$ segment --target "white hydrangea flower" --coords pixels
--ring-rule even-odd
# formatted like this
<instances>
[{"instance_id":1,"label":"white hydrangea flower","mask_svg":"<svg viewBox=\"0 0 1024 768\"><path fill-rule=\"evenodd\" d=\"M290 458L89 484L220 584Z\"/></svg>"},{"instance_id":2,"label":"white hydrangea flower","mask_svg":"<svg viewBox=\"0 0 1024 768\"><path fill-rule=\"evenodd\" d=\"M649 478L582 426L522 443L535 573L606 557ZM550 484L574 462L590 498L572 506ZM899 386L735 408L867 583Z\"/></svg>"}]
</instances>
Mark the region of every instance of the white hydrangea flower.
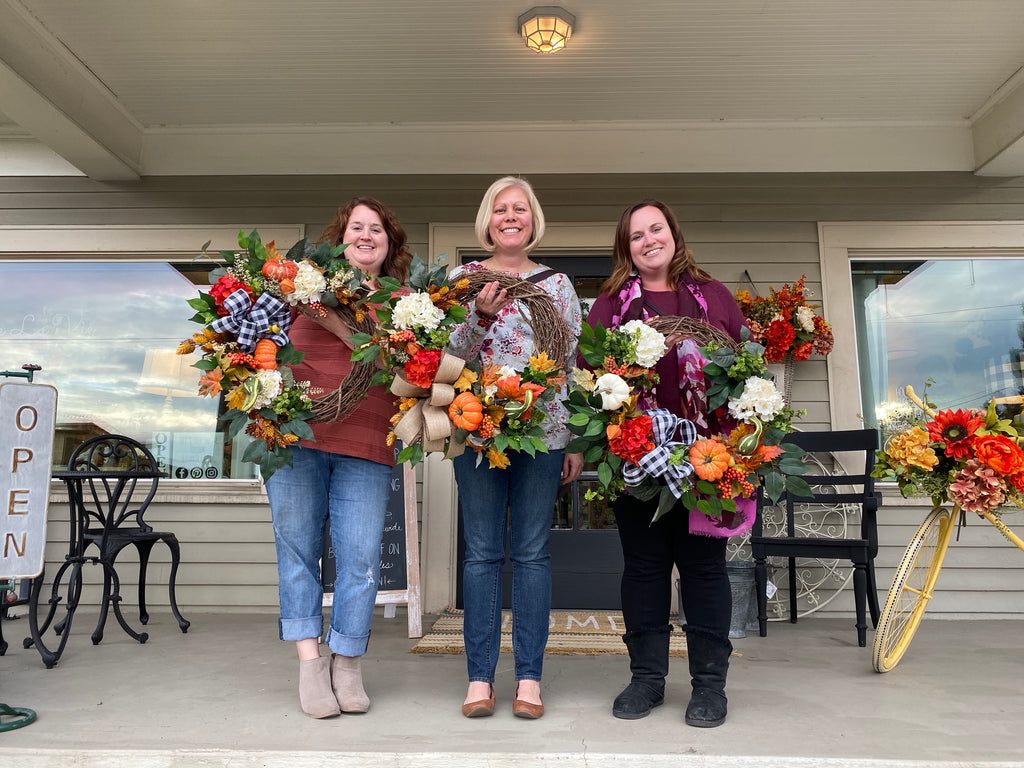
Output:
<instances>
[{"instance_id":1,"label":"white hydrangea flower","mask_svg":"<svg viewBox=\"0 0 1024 768\"><path fill-rule=\"evenodd\" d=\"M268 407L276 396L280 394L282 390L282 379L280 371L276 369L260 369L255 374L259 384L259 394L250 409L257 409Z\"/></svg>"},{"instance_id":2,"label":"white hydrangea flower","mask_svg":"<svg viewBox=\"0 0 1024 768\"><path fill-rule=\"evenodd\" d=\"M620 330L630 336L635 346L635 363L643 367L650 368L656 364L666 352L665 337L659 332L640 320L632 320L620 326Z\"/></svg>"},{"instance_id":3,"label":"white hydrangea flower","mask_svg":"<svg viewBox=\"0 0 1024 768\"><path fill-rule=\"evenodd\" d=\"M410 330L417 326L428 332L436 329L445 316L444 312L438 308L431 302L429 294L419 292L404 296L398 300L392 314L392 320L396 328L404 330Z\"/></svg>"},{"instance_id":4,"label":"white hydrangea flower","mask_svg":"<svg viewBox=\"0 0 1024 768\"><path fill-rule=\"evenodd\" d=\"M302 303L308 303L318 301L326 288L326 281L322 272L307 260L299 261L297 274L293 279L295 287L293 292L285 296L285 300L292 306Z\"/></svg>"},{"instance_id":5,"label":"white hydrangea flower","mask_svg":"<svg viewBox=\"0 0 1024 768\"><path fill-rule=\"evenodd\" d=\"M745 421L754 415L763 421L771 420L784 406L784 400L772 381L758 377L752 377L746 380L742 395L738 398L729 398L728 409L730 415L739 420Z\"/></svg>"},{"instance_id":6,"label":"white hydrangea flower","mask_svg":"<svg viewBox=\"0 0 1024 768\"><path fill-rule=\"evenodd\" d=\"M608 373L599 377L595 382L593 392L600 395L602 400L602 409L609 411L618 409L630 396L630 387L619 375Z\"/></svg>"},{"instance_id":7,"label":"white hydrangea flower","mask_svg":"<svg viewBox=\"0 0 1024 768\"><path fill-rule=\"evenodd\" d=\"M814 320L815 314L813 309L809 306L803 305L796 308L796 319L801 329L806 332L810 333L814 333Z\"/></svg>"}]
</instances>

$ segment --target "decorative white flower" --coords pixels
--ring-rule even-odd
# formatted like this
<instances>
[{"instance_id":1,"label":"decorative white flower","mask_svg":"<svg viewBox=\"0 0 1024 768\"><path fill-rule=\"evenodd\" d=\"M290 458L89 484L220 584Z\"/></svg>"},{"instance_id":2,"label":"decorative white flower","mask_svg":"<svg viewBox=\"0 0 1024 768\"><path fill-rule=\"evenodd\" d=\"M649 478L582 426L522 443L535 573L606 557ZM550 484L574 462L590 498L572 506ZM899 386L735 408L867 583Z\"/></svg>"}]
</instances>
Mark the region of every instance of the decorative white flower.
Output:
<instances>
[{"instance_id":1,"label":"decorative white flower","mask_svg":"<svg viewBox=\"0 0 1024 768\"><path fill-rule=\"evenodd\" d=\"M755 416L764 421L771 420L784 406L784 400L772 381L758 377L750 377L745 382L743 392L739 398L730 398L728 404L728 410L731 416L742 421L746 421L751 417Z\"/></svg>"},{"instance_id":2,"label":"decorative white flower","mask_svg":"<svg viewBox=\"0 0 1024 768\"><path fill-rule=\"evenodd\" d=\"M796 320L802 330L809 333L814 333L814 319L815 315L814 310L809 306L803 305L796 308Z\"/></svg>"},{"instance_id":3,"label":"decorative white flower","mask_svg":"<svg viewBox=\"0 0 1024 768\"><path fill-rule=\"evenodd\" d=\"M280 371L276 369L260 369L255 374L259 384L259 391L256 400L250 408L257 409L268 407L276 396L282 392L282 379Z\"/></svg>"},{"instance_id":4,"label":"decorative white flower","mask_svg":"<svg viewBox=\"0 0 1024 768\"><path fill-rule=\"evenodd\" d=\"M326 288L326 281L322 272L306 259L298 263L298 271L293 279L295 290L284 297L287 302L293 306L298 304L319 301L321 295Z\"/></svg>"},{"instance_id":5,"label":"decorative white flower","mask_svg":"<svg viewBox=\"0 0 1024 768\"><path fill-rule=\"evenodd\" d=\"M649 369L656 364L666 352L665 337L659 332L640 320L632 320L620 326L619 330L630 337L635 348L632 362Z\"/></svg>"},{"instance_id":6,"label":"decorative white flower","mask_svg":"<svg viewBox=\"0 0 1024 768\"><path fill-rule=\"evenodd\" d=\"M607 373L599 377L594 384L593 392L601 396L603 410L611 411L620 407L630 396L630 389L626 381L616 374Z\"/></svg>"},{"instance_id":7,"label":"decorative white flower","mask_svg":"<svg viewBox=\"0 0 1024 768\"><path fill-rule=\"evenodd\" d=\"M429 332L436 329L445 316L444 312L438 308L431 302L429 294L424 292L418 292L404 296L398 300L392 314L392 320L395 327L404 330L410 330L417 327Z\"/></svg>"}]
</instances>

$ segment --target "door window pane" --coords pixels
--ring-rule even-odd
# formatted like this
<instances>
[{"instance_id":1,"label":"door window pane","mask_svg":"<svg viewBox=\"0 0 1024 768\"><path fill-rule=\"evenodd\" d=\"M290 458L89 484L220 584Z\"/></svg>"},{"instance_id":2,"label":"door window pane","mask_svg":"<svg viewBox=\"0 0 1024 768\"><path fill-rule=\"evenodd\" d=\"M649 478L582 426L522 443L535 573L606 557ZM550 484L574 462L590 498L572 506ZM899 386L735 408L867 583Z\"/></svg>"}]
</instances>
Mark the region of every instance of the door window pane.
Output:
<instances>
[{"instance_id":1,"label":"door window pane","mask_svg":"<svg viewBox=\"0 0 1024 768\"><path fill-rule=\"evenodd\" d=\"M87 438L106 433L126 435L146 444L173 479L255 478L255 466L238 461L249 438L242 435L228 443L217 417L222 408L220 399L197 396L198 371L189 365L197 356L184 359L174 354L179 343L202 327L188 320L192 313L185 300L198 296L210 267L151 262L0 262L0 282L6 289L0 307L0 366L15 371L28 362L42 366L34 382L55 386L59 394L53 464L65 466L72 449Z\"/></svg>"},{"instance_id":2,"label":"door window pane","mask_svg":"<svg viewBox=\"0 0 1024 768\"><path fill-rule=\"evenodd\" d=\"M941 408L984 408L992 397L1024 394L1024 259L937 259L912 261L852 261L852 275L863 415L867 425L880 427L883 439L901 428L907 415L917 415L903 394L904 385L911 384L920 395L929 378L934 380L927 397Z\"/></svg>"}]
</instances>

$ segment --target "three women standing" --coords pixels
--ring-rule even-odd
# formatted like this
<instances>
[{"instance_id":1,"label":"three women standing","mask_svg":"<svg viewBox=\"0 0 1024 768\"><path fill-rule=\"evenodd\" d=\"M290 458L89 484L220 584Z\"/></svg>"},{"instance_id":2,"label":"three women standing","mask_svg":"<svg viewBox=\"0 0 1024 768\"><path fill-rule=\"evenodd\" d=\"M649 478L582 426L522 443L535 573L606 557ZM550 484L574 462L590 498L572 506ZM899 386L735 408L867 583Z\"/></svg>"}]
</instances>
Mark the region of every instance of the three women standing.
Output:
<instances>
[{"instance_id":1,"label":"three women standing","mask_svg":"<svg viewBox=\"0 0 1024 768\"><path fill-rule=\"evenodd\" d=\"M500 648L502 595L501 580L507 529L513 573L512 597L513 647L517 685L512 706L515 716L533 719L544 713L540 690L544 649L547 641L551 595L549 542L554 504L559 485L570 482L580 475L582 456L562 452L570 438L566 427L567 413L558 399L537 404L549 411L543 425L548 453L509 453L509 464L504 470L477 463L477 455L470 450L453 460L462 511L465 547L464 574L464 629L469 685L462 712L467 718L492 715L496 703L493 685ZM575 336L580 333L581 309L570 279L531 260L529 255L545 232L544 215L531 186L523 179L504 177L494 182L485 194L476 218L476 234L481 247L493 253L490 258L463 266L454 272L486 269L515 275L535 283L549 294ZM524 369L533 350L533 332L521 308L495 280L481 288L464 322L450 336L449 351L459 357Z\"/></svg>"},{"instance_id":2,"label":"three women standing","mask_svg":"<svg viewBox=\"0 0 1024 768\"><path fill-rule=\"evenodd\" d=\"M295 641L299 662L299 697L302 711L314 719L367 711L370 704L362 683L361 657L366 653L377 589L381 542L395 453L384 441L393 411L393 397L381 387L373 387L357 408L344 422L311 423L315 439L291 448L293 463L274 472L266 485L273 518L279 581L280 639ZM378 200L361 196L342 205L320 239L331 244L350 243L343 256L373 281L382 274L404 280L412 257L405 247L406 233L392 212ZM352 368L350 336L354 333L334 311L321 317L304 305L289 334L296 348L306 353L302 362L292 367L296 380L306 380L324 393L334 392ZM326 642L333 655L320 657L320 639L323 634L323 588L320 571L324 527L328 519L336 562L335 590Z\"/></svg>"},{"instance_id":3,"label":"three women standing","mask_svg":"<svg viewBox=\"0 0 1024 768\"><path fill-rule=\"evenodd\" d=\"M624 557L621 596L632 680L613 703L613 715L625 719L639 719L663 702L669 655L672 565L679 569L688 658L693 692L685 713L686 723L699 727L714 727L724 722L727 709L725 686L731 644L728 638L731 616L731 592L726 569L726 537L734 531L716 529L679 505L651 525L658 498L646 502L624 494L613 505ZM745 320L729 289L702 271L687 248L674 213L661 202L650 200L631 206L621 216L615 235L612 275L604 282L587 320L611 328L632 320L664 315L698 318L738 339ZM655 367L660 379L655 394L657 405L694 422L698 432L705 435L720 431L706 405L700 356L691 340L668 339L670 350Z\"/></svg>"}]
</instances>

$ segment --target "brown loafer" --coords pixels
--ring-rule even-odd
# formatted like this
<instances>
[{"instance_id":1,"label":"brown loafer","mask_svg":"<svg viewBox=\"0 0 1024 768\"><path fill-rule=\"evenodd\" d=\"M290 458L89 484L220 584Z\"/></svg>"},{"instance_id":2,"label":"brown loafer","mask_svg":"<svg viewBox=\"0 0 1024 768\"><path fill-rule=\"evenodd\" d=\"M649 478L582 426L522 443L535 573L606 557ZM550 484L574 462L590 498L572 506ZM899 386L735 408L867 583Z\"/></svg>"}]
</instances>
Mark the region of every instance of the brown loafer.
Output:
<instances>
[{"instance_id":1,"label":"brown loafer","mask_svg":"<svg viewBox=\"0 0 1024 768\"><path fill-rule=\"evenodd\" d=\"M518 698L518 684L513 703L513 714L517 717L527 719L539 719L544 713L544 707L543 703L537 704L525 701Z\"/></svg>"},{"instance_id":2,"label":"brown loafer","mask_svg":"<svg viewBox=\"0 0 1024 768\"><path fill-rule=\"evenodd\" d=\"M469 718L485 717L493 715L495 708L495 701L493 685L490 686L490 698L488 698L462 704L462 715Z\"/></svg>"}]
</instances>

